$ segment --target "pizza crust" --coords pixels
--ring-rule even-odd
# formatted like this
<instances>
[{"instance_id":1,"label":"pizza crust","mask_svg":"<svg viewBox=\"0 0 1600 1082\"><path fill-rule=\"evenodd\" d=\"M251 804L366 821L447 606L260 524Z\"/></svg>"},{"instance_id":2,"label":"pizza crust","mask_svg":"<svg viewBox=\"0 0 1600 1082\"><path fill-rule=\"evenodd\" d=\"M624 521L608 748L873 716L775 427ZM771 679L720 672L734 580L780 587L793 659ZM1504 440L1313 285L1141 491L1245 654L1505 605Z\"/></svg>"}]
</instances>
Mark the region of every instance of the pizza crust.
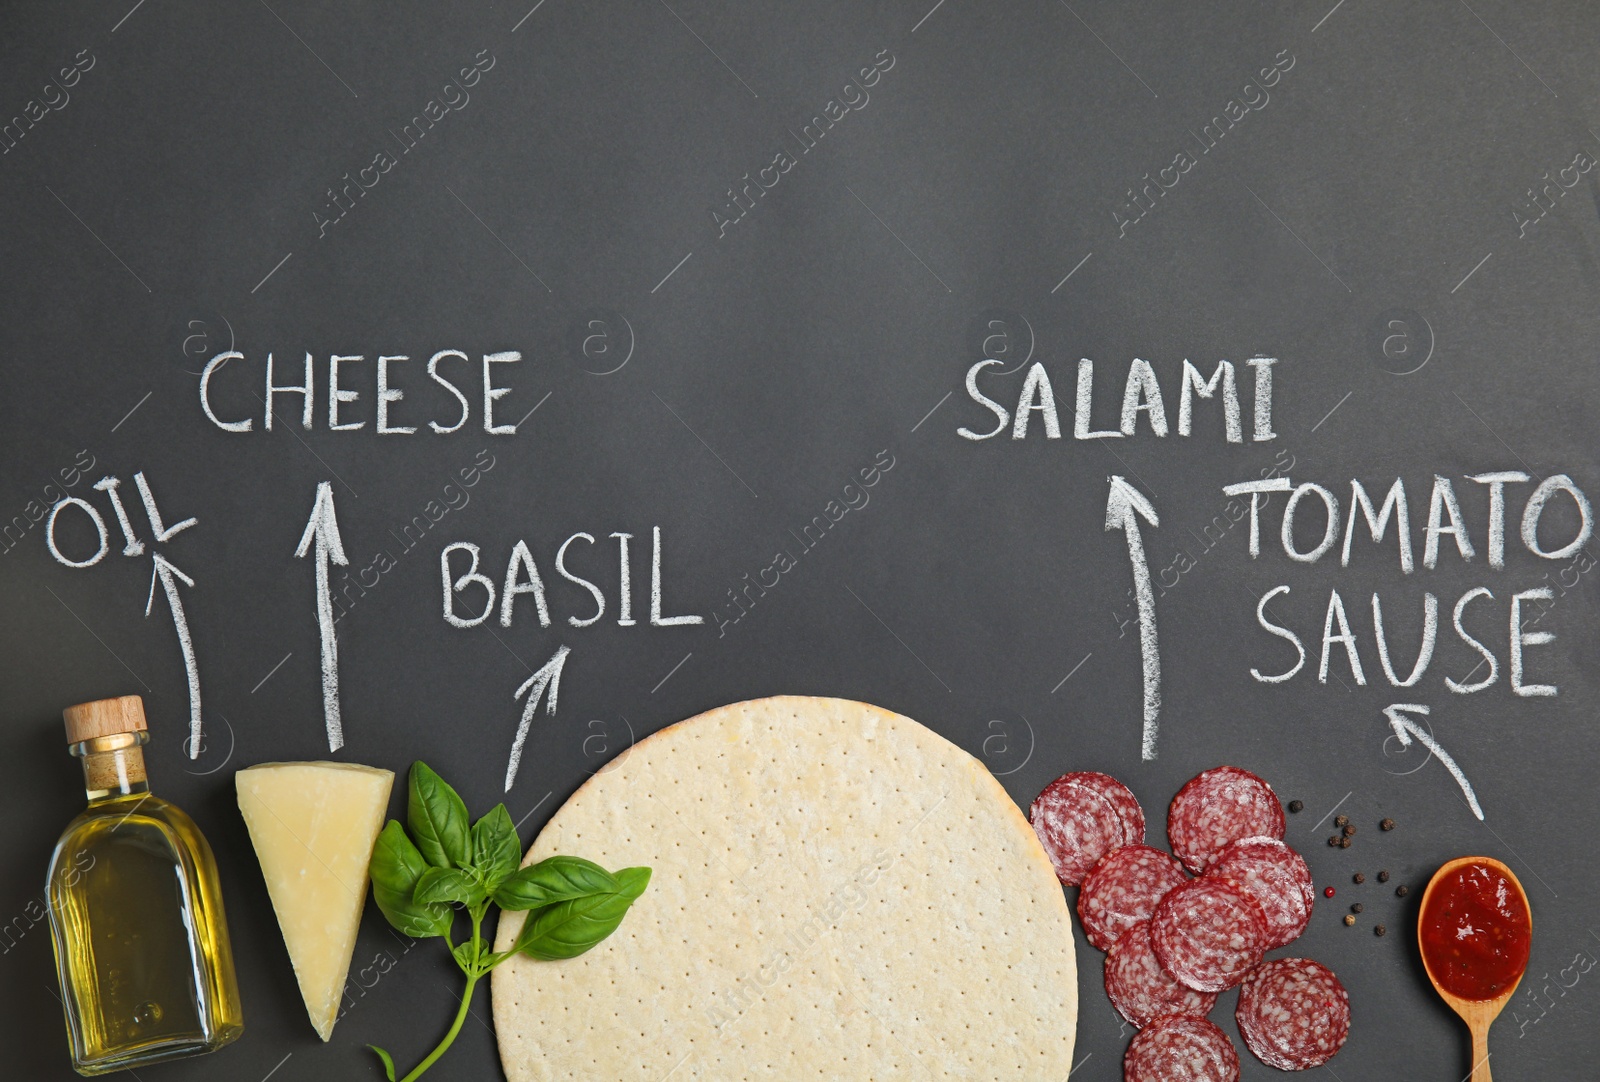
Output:
<instances>
[{"instance_id":1,"label":"pizza crust","mask_svg":"<svg viewBox=\"0 0 1600 1082\"><path fill-rule=\"evenodd\" d=\"M610 868L649 864L651 883L612 937L579 958L551 963L513 957L490 978L501 1059L509 1082L597 1079L983 1078L1065 1079L1070 1070L1077 1014L1077 986L1070 914L1049 860L1016 804L979 761L915 721L866 704L828 698L776 697L721 707L670 727L639 743L585 783L548 823L526 855L525 864L559 853L583 856ZM505 913L494 946L508 950L524 918Z\"/></svg>"}]
</instances>

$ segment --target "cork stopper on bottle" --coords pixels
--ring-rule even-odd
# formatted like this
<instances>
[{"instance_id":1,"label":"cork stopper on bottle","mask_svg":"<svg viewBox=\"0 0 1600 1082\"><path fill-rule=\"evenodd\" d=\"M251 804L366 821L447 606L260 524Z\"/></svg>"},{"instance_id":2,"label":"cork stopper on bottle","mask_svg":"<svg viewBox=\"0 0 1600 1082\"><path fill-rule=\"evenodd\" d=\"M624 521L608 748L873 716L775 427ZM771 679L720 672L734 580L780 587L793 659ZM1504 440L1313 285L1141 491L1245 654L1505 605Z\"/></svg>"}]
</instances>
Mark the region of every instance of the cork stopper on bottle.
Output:
<instances>
[{"instance_id":1,"label":"cork stopper on bottle","mask_svg":"<svg viewBox=\"0 0 1600 1082\"><path fill-rule=\"evenodd\" d=\"M141 697L136 694L78 704L67 708L63 713L68 743L75 744L92 739L124 733L145 732L147 728Z\"/></svg>"}]
</instances>

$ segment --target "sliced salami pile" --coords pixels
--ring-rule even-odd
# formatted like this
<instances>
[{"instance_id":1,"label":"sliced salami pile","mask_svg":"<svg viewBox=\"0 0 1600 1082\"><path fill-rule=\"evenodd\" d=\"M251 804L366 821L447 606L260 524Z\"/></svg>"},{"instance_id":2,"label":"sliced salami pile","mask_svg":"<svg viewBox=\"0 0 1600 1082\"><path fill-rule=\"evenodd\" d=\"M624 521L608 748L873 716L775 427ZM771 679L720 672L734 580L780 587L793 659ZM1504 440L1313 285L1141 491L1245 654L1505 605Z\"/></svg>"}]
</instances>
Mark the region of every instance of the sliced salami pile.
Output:
<instances>
[{"instance_id":1,"label":"sliced salami pile","mask_svg":"<svg viewBox=\"0 0 1600 1082\"><path fill-rule=\"evenodd\" d=\"M1244 887L1261 907L1267 921L1267 937L1264 947L1269 950L1283 946L1298 938L1309 922L1314 900L1313 880L1304 859L1283 841L1269 837L1253 837L1232 842L1217 853L1209 863L1205 876L1227 878Z\"/></svg>"},{"instance_id":2,"label":"sliced salami pile","mask_svg":"<svg viewBox=\"0 0 1600 1082\"><path fill-rule=\"evenodd\" d=\"M1270 786L1255 774L1230 766L1222 766L1201 773L1184 785L1170 805L1168 820L1169 841L1175 854L1189 870L1198 875L1204 872L1211 859L1228 844L1239 839L1262 836L1281 840L1285 830L1284 812Z\"/></svg>"},{"instance_id":3,"label":"sliced salami pile","mask_svg":"<svg viewBox=\"0 0 1600 1082\"><path fill-rule=\"evenodd\" d=\"M1093 869L1084 881L1079 897L1078 910L1086 935L1092 945L1103 951L1109 950L1123 932L1150 917L1160 902L1172 890L1188 881L1180 863L1163 851L1144 845L1126 845L1107 854Z\"/></svg>"},{"instance_id":4,"label":"sliced salami pile","mask_svg":"<svg viewBox=\"0 0 1600 1082\"><path fill-rule=\"evenodd\" d=\"M1063 775L1041 792L1030 808L1029 818L1060 879L1067 886L1080 886L1088 873L1108 852L1126 845L1143 843L1146 817L1132 792L1111 776L1093 772L1076 772Z\"/></svg>"},{"instance_id":5,"label":"sliced salami pile","mask_svg":"<svg viewBox=\"0 0 1600 1082\"><path fill-rule=\"evenodd\" d=\"M1163 967L1183 984L1201 991L1220 992L1238 985L1263 956L1267 934L1267 920L1259 904L1241 885L1224 877L1192 880L1170 892L1158 905L1151 919L1151 943Z\"/></svg>"},{"instance_id":6,"label":"sliced salami pile","mask_svg":"<svg viewBox=\"0 0 1600 1082\"><path fill-rule=\"evenodd\" d=\"M1236 1082L1240 1075L1239 1060L1230 1040L1222 1030L1203 1018L1166 1017L1156 1020L1134 1037L1125 1056L1124 1065L1125 1082Z\"/></svg>"},{"instance_id":7,"label":"sliced salami pile","mask_svg":"<svg viewBox=\"0 0 1600 1082\"><path fill-rule=\"evenodd\" d=\"M1107 953L1104 972L1107 994L1117 1011L1132 1024L1140 1028L1161 1016L1205 1017L1215 1004L1218 995L1189 988L1176 980L1161 966L1151 942L1149 921L1140 921L1121 936Z\"/></svg>"},{"instance_id":8,"label":"sliced salami pile","mask_svg":"<svg viewBox=\"0 0 1600 1082\"><path fill-rule=\"evenodd\" d=\"M1299 1070L1319 1067L1339 1051L1348 1035L1350 1020L1348 994L1336 976L1320 964L1308 959L1284 958L1264 963L1251 973L1241 988L1236 1014L1239 1031L1247 1046L1263 1062L1283 1070Z\"/></svg>"},{"instance_id":9,"label":"sliced salami pile","mask_svg":"<svg viewBox=\"0 0 1600 1082\"><path fill-rule=\"evenodd\" d=\"M1241 986L1236 1022L1247 1047L1266 1064L1292 1071L1321 1066L1341 1048L1349 1031L1349 999L1337 976L1309 959L1262 960L1265 953L1293 942L1309 924L1315 900L1312 876L1303 858L1283 840L1286 818L1271 785L1245 769L1222 765L1187 781L1170 804L1167 827L1173 855L1144 844L1145 815L1133 793L1114 778L1097 772L1066 773L1045 789L1030 807L1030 820L1062 883L1081 887L1077 906L1085 937L1107 954L1104 972L1107 994L1117 1011L1139 1030L1123 1061L1126 1082L1232 1082L1239 1077L1239 1060L1227 1035L1206 1019L1222 990Z\"/></svg>"}]
</instances>

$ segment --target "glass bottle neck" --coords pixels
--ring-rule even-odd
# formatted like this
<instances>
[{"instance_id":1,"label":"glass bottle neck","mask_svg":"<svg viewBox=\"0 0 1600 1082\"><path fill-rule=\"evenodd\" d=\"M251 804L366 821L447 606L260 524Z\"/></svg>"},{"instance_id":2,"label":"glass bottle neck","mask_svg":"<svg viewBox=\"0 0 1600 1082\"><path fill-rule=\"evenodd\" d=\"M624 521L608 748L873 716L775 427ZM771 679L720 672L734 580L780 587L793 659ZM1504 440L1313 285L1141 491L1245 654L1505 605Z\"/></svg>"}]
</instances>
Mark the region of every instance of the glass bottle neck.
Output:
<instances>
[{"instance_id":1,"label":"glass bottle neck","mask_svg":"<svg viewBox=\"0 0 1600 1082\"><path fill-rule=\"evenodd\" d=\"M142 746L149 739L145 732L132 732L91 739L71 746L71 753L83 760L86 796L91 804L147 793L148 789Z\"/></svg>"}]
</instances>

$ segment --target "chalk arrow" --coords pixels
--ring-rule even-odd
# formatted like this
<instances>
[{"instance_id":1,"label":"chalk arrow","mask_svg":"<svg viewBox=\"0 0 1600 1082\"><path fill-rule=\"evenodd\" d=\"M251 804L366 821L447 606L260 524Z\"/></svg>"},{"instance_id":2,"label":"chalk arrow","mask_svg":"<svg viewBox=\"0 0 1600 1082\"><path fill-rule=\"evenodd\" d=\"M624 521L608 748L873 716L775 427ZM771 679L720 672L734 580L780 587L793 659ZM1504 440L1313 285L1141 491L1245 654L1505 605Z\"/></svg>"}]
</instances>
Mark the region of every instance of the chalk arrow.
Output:
<instances>
[{"instance_id":1,"label":"chalk arrow","mask_svg":"<svg viewBox=\"0 0 1600 1082\"><path fill-rule=\"evenodd\" d=\"M517 773L525 741L540 698L545 695L546 713L552 717L556 711L560 680L566 659L570 652L569 647L562 645L549 660L515 691L514 699L527 696L519 727L511 751L505 781L505 791L510 792Z\"/></svg>"},{"instance_id":2,"label":"chalk arrow","mask_svg":"<svg viewBox=\"0 0 1600 1082\"><path fill-rule=\"evenodd\" d=\"M295 553L296 558L304 558L314 550L316 569L316 610L321 642L321 660L325 721L330 751L338 751L344 744L339 700L337 647L329 572L330 562L342 566L348 565L337 523L332 489L330 482L320 482L311 515Z\"/></svg>"},{"instance_id":3,"label":"chalk arrow","mask_svg":"<svg viewBox=\"0 0 1600 1082\"><path fill-rule=\"evenodd\" d=\"M1401 703L1388 706L1383 710L1389 720L1395 736L1403 747L1409 747L1413 737L1429 750L1450 772L1462 790L1474 815L1481 821L1485 818L1471 785L1462 770L1449 754L1444 750L1427 730L1409 717L1406 712L1427 715L1430 711L1427 705Z\"/></svg>"},{"instance_id":4,"label":"chalk arrow","mask_svg":"<svg viewBox=\"0 0 1600 1082\"><path fill-rule=\"evenodd\" d=\"M1138 519L1142 518L1153 527L1159 526L1158 514L1147 498L1120 476L1111 476L1104 528L1108 531L1119 529L1125 532L1132 569L1139 622L1143 675L1143 714L1142 759L1155 760L1160 702L1160 666L1152 585Z\"/></svg>"},{"instance_id":5,"label":"chalk arrow","mask_svg":"<svg viewBox=\"0 0 1600 1082\"><path fill-rule=\"evenodd\" d=\"M198 669L192 642L177 585L178 580L191 588L195 585L193 580L158 553L153 553L153 572L145 615L149 616L152 610L157 579L161 583L171 611L185 666L190 704L189 758L196 759L201 748L202 726L201 697Z\"/></svg>"}]
</instances>

